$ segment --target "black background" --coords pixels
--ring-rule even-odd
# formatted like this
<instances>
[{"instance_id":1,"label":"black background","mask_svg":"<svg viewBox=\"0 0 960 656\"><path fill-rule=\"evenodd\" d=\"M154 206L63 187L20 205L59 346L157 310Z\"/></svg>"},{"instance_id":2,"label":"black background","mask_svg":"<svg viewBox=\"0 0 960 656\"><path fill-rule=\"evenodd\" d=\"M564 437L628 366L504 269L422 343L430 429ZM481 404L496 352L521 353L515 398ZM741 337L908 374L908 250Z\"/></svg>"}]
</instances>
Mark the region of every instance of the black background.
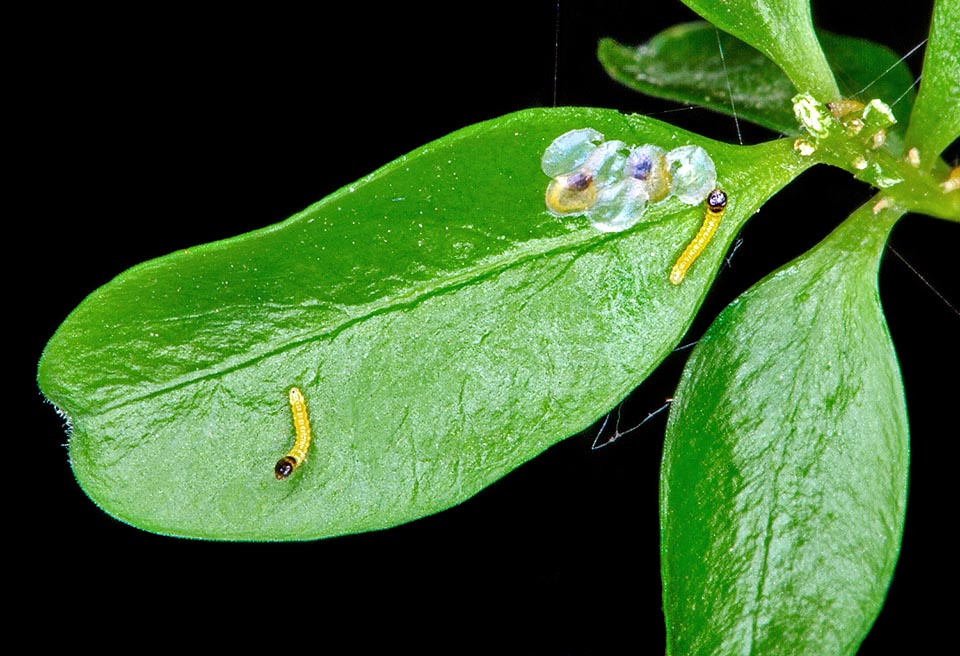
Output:
<instances>
[{"instance_id":1,"label":"black background","mask_svg":"<svg viewBox=\"0 0 960 656\"><path fill-rule=\"evenodd\" d=\"M586 654L663 653L664 634L659 577L658 474L666 412L607 449L589 450L595 432L568 439L455 509L388 531L309 543L277 544L208 543L155 536L115 521L92 505L71 477L61 422L34 386L36 360L54 329L85 296L131 265L183 248L272 224L408 151L466 125L529 107L557 104L611 107L627 112L658 113L676 107L628 91L606 78L594 55L599 37L639 44L671 24L694 18L680 3L564 2L549 2L469 5L437 10L399 3L386 10L359 3L337 8L337 15L257 10L217 13L163 8L32 16L23 25L38 36L13 65L23 87L17 132L29 144L17 166L28 198L20 219L33 234L21 246L32 262L20 324L26 333L27 363L15 385L28 390L29 423L11 437L14 469L27 475L11 505L17 528L7 540L26 549L23 564L33 582L23 590L21 610L56 614L65 636L78 645L99 643L117 629L131 629L152 643L177 645L196 627L210 640L276 640L279 648L417 649L421 652ZM907 525L900 562L885 608L860 654L886 654L902 639L918 653L953 636L936 593L956 570L945 529L953 523L956 425L946 392L956 389L959 316L889 251L880 273L882 299L902 366L911 423L912 469ZM769 271L815 244L872 193L842 172L817 168L780 193L748 225L731 267L723 270L686 341L694 341L725 304ZM956 307L960 301L951 254L960 237L957 226L912 215L899 224L889 243ZM818 1L814 16L827 29L870 37L904 54L925 37L931 3L917 2L855 19ZM672 394L688 350L673 355L631 397L624 409L623 429L635 424ZM733 120L696 110L662 114L661 118L715 138L737 141ZM756 143L772 135L745 125L744 140ZM907 62L916 74L922 61L922 49Z\"/></svg>"}]
</instances>

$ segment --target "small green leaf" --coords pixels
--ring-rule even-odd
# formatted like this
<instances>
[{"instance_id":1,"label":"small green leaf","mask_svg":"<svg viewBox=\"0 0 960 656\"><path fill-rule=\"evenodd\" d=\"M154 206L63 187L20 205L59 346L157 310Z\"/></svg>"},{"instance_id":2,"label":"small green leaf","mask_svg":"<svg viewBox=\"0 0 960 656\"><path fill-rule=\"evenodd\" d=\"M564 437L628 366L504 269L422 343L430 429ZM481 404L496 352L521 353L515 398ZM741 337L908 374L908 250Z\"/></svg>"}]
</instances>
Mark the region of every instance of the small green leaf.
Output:
<instances>
[{"instance_id":1,"label":"small green leaf","mask_svg":"<svg viewBox=\"0 0 960 656\"><path fill-rule=\"evenodd\" d=\"M923 76L915 108L910 120L907 143L918 148L923 168L929 168L952 142L960 137L960 26L960 3L956 0L938 0L935 4L923 68Z\"/></svg>"},{"instance_id":2,"label":"small green leaf","mask_svg":"<svg viewBox=\"0 0 960 656\"><path fill-rule=\"evenodd\" d=\"M637 385L679 341L704 296L728 246L740 227L774 192L808 166L785 140L748 148L716 143L653 120L600 109L528 110L464 129L407 155L280 224L225 241L189 249L134 267L88 297L67 319L46 347L38 370L41 389L71 420L70 459L79 482L95 502L120 520L160 533L218 539L309 539L387 527L447 508L462 501L556 442L587 427ZM642 223L622 233L600 233L581 217L556 218L545 209L541 154L556 136L585 126L601 131L609 138L670 148L693 142L708 149L731 201L717 236L678 287L668 282L669 268L702 222L704 209L669 199L648 207ZM315 437L307 461L288 480L274 481L272 466L292 446L294 434L286 393L297 385L305 394Z\"/></svg>"},{"instance_id":3,"label":"small green leaf","mask_svg":"<svg viewBox=\"0 0 960 656\"><path fill-rule=\"evenodd\" d=\"M896 359L879 304L876 283L877 265L889 231L901 213L888 210L874 215L870 201L813 250L779 270L741 296L722 313L692 353L676 395L668 425L661 481L662 569L669 650L672 654L740 654L791 655L854 654L880 609L898 556L905 509L908 460L908 431L903 391Z\"/></svg>"},{"instance_id":4,"label":"small green leaf","mask_svg":"<svg viewBox=\"0 0 960 656\"><path fill-rule=\"evenodd\" d=\"M813 29L809 0L682 0L685 4L713 24L763 53L783 70L799 91L810 93L823 102L839 99L841 95Z\"/></svg>"},{"instance_id":5,"label":"small green leaf","mask_svg":"<svg viewBox=\"0 0 960 656\"><path fill-rule=\"evenodd\" d=\"M790 100L798 92L790 79L767 57L752 47L704 22L693 22L668 28L640 47L625 46L607 38L600 42L598 56L609 75L626 86L653 96L703 106L732 116L731 96L738 117L788 135L800 134ZM870 86L863 100L878 97L891 104L903 96L893 109L903 125L913 103L911 87L913 79L909 69L894 52L874 42L819 31L819 38L829 62L842 84L844 97L855 97L863 88ZM718 38L723 51L721 59Z\"/></svg>"}]
</instances>

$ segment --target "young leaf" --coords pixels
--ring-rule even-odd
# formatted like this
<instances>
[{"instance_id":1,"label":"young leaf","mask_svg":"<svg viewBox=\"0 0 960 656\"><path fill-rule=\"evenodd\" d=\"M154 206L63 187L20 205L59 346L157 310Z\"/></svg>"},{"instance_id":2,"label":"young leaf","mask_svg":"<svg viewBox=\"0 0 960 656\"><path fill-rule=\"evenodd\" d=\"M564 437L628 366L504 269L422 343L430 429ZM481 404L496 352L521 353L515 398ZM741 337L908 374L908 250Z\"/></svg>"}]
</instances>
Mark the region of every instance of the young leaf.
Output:
<instances>
[{"instance_id":1,"label":"young leaf","mask_svg":"<svg viewBox=\"0 0 960 656\"><path fill-rule=\"evenodd\" d=\"M918 148L923 166L928 167L934 163L947 146L960 137L960 61L960 3L955 0L938 0L935 4L923 68L923 77L915 108L910 120L907 143Z\"/></svg>"},{"instance_id":2,"label":"young leaf","mask_svg":"<svg viewBox=\"0 0 960 656\"><path fill-rule=\"evenodd\" d=\"M717 319L692 354L677 391L668 424L661 481L662 569L670 654L853 654L879 612L898 556L906 499L908 436L904 398L897 362L879 305L876 284L877 264L888 234L900 213L886 210L875 216L868 202L815 249L776 272L733 302Z\"/></svg>"},{"instance_id":3,"label":"young leaf","mask_svg":"<svg viewBox=\"0 0 960 656\"><path fill-rule=\"evenodd\" d=\"M811 94L822 102L829 102L840 98L840 93L814 32L808 0L682 0L685 4L716 26L762 52L783 70L799 91Z\"/></svg>"},{"instance_id":4,"label":"young leaf","mask_svg":"<svg viewBox=\"0 0 960 656\"><path fill-rule=\"evenodd\" d=\"M769 196L809 165L786 140L748 148L715 143L656 121L606 110L574 109L524 111L465 129L401 158L275 227L177 253L133 268L88 297L61 326L44 351L38 376L42 390L71 420L70 461L83 489L111 515L153 532L215 539L307 539L388 527L459 503L559 440L588 426L638 384L680 340L738 228ZM556 218L545 209L541 156L555 136L585 126L629 143L654 143L668 149L692 142L708 149L731 201L715 240L679 285L668 283L669 268L702 222L704 209L671 199L648 206L642 222L629 231L602 234L581 217ZM292 385L304 391L314 436L306 461L287 481L274 481L273 465L294 443L287 393Z\"/></svg>"},{"instance_id":5,"label":"young leaf","mask_svg":"<svg viewBox=\"0 0 960 656\"><path fill-rule=\"evenodd\" d=\"M598 56L609 75L626 86L653 96L706 107L728 115L732 115L731 94L737 116L784 134L797 135L799 131L790 100L798 91L778 66L756 49L705 22L693 22L668 28L639 47L624 46L610 39L600 41ZM842 84L844 97L852 97L869 85L869 98L878 97L891 104L912 86L913 78L906 64L891 50L874 42L819 31L818 35L828 61ZM913 92L909 91L894 108L901 125L905 125L913 100Z\"/></svg>"}]
</instances>

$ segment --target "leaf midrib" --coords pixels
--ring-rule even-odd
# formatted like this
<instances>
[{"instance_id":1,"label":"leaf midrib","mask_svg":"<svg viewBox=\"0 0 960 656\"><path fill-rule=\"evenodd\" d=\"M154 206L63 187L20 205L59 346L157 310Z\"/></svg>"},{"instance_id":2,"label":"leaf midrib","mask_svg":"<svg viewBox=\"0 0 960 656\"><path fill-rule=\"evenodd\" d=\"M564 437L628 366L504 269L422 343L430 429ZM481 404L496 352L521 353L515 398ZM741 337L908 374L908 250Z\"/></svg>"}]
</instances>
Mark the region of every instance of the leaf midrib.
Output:
<instances>
[{"instance_id":1,"label":"leaf midrib","mask_svg":"<svg viewBox=\"0 0 960 656\"><path fill-rule=\"evenodd\" d=\"M189 386L252 366L261 361L315 341L334 338L351 327L376 317L413 308L428 300L483 281L513 269L521 267L536 259L551 258L567 253L575 253L578 258L609 243L657 224L664 218L657 216L657 220L645 222L634 229L618 233L605 233L587 229L578 230L572 234L546 240L536 240L527 244L545 242L550 245L543 249L524 248L491 260L481 265L465 269L460 273L445 279L444 284L415 287L404 294L387 297L365 305L362 311L348 318L307 333L300 338L287 341L267 351L248 355L235 363L163 385L156 390L142 394L121 397L117 402L104 404L94 414L111 412L149 400Z\"/></svg>"}]
</instances>

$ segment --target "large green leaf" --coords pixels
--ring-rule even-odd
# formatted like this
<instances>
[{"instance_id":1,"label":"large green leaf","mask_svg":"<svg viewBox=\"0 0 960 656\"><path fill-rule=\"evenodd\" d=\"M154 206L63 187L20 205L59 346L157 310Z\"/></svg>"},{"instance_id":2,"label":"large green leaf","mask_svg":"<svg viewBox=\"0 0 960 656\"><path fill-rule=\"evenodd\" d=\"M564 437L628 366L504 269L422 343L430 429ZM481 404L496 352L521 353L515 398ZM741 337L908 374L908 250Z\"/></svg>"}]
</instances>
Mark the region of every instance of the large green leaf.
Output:
<instances>
[{"instance_id":1,"label":"large green leaf","mask_svg":"<svg viewBox=\"0 0 960 656\"><path fill-rule=\"evenodd\" d=\"M731 304L717 319L691 355L675 397L668 426L661 480L662 568L669 649L672 654L782 654L791 655L854 654L882 605L898 554L905 510L908 460L908 431L903 391L896 359L879 304L876 285L877 265L889 231L901 212L889 210L874 214L870 201L813 250L768 277Z\"/></svg>"},{"instance_id":2,"label":"large green leaf","mask_svg":"<svg viewBox=\"0 0 960 656\"><path fill-rule=\"evenodd\" d=\"M762 52L783 70L799 91L809 93L822 102L837 100L841 95L813 29L809 0L682 0L685 4L716 26Z\"/></svg>"},{"instance_id":3,"label":"large green leaf","mask_svg":"<svg viewBox=\"0 0 960 656\"><path fill-rule=\"evenodd\" d=\"M96 503L121 520L158 533L221 539L308 539L386 527L444 509L468 497L562 438L582 430L626 395L678 342L703 298L734 234L767 198L807 166L786 140L749 148L718 144L652 120L601 109L528 110L465 129L399 159L276 226L228 240L185 250L131 269L91 295L73 312L49 342L39 367L40 388L71 420L70 460L80 484ZM703 209L671 199L649 207L642 223L623 233L600 233L580 217L557 218L545 211L540 155L556 135L587 126L628 143L653 143L668 148L695 142L713 156L730 205L716 238L678 287L667 280L672 263L703 221ZM286 481L273 480L272 465L294 441L286 391L295 384L305 392L315 436L307 462Z\"/></svg>"},{"instance_id":4,"label":"large green leaf","mask_svg":"<svg viewBox=\"0 0 960 656\"><path fill-rule=\"evenodd\" d=\"M639 47L625 46L607 38L600 42L598 56L609 75L626 86L649 95L702 106L730 115L735 107L737 116L784 134L800 134L790 101L798 91L783 71L758 50L704 22L693 22L668 28ZM873 42L819 31L819 37L828 60L842 86L844 97L852 97L869 85L868 98L877 97L891 104L900 99L893 109L898 119L904 126L915 96L911 90L913 78L908 68L892 50ZM718 37L723 53L721 59Z\"/></svg>"},{"instance_id":5,"label":"large green leaf","mask_svg":"<svg viewBox=\"0 0 960 656\"><path fill-rule=\"evenodd\" d=\"M960 0L938 0L934 7L929 40L924 61L922 82L908 132L908 145L918 147L922 162L927 168L936 162L943 150L960 136Z\"/></svg>"}]
</instances>

